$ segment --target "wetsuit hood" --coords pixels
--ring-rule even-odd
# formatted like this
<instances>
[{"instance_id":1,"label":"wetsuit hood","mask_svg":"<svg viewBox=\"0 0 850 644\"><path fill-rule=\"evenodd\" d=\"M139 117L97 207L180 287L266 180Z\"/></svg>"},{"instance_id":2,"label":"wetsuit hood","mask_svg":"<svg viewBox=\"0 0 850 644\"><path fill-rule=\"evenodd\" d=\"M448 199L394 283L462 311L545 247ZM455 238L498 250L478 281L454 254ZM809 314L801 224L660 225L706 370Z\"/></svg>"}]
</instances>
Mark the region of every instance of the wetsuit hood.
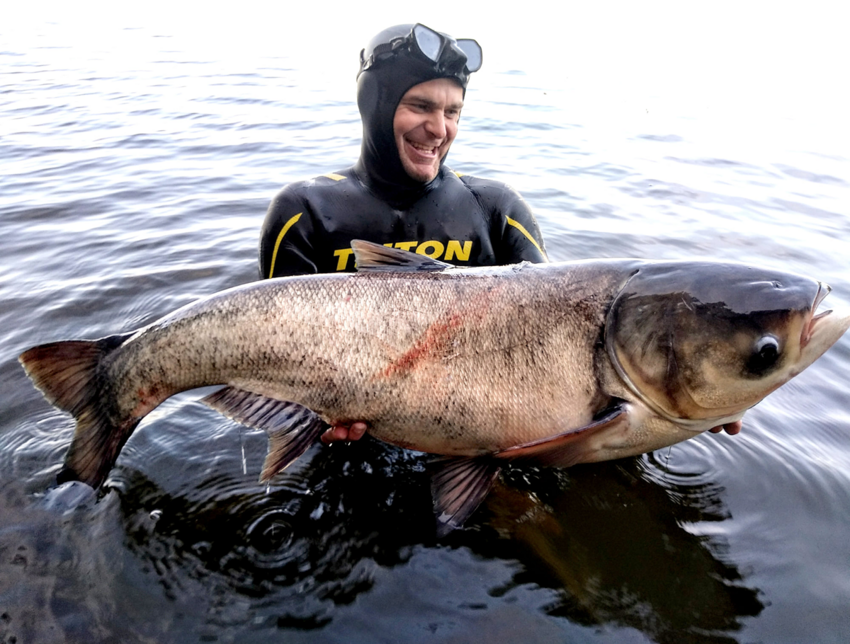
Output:
<instances>
[{"instance_id":1,"label":"wetsuit hood","mask_svg":"<svg viewBox=\"0 0 850 644\"><path fill-rule=\"evenodd\" d=\"M362 182L381 198L398 208L408 205L439 184L442 172L430 182L424 183L409 176L403 167L395 140L393 125L396 109L405 93L415 85L439 78L450 78L456 81L465 93L469 72L464 69L454 72L446 71L424 58L403 52L395 54L392 59L363 69L365 52L374 48L376 44L385 43L410 33L414 25L399 25L382 31L372 39L368 48L361 51L361 69L357 81L357 103L361 116L363 131L360 157L355 166L355 171Z\"/></svg>"}]
</instances>

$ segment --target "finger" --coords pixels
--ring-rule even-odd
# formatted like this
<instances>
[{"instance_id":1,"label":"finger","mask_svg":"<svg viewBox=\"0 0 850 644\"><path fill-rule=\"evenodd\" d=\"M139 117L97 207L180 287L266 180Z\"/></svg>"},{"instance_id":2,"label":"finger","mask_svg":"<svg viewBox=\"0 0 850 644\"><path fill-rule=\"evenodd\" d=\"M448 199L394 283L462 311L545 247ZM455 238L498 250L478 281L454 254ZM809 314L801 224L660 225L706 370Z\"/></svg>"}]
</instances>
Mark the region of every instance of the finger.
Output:
<instances>
[{"instance_id":1,"label":"finger","mask_svg":"<svg viewBox=\"0 0 850 644\"><path fill-rule=\"evenodd\" d=\"M322 443L328 444L339 441L344 441L348 439L349 429L345 426L338 425L328 429L322 434L321 439Z\"/></svg>"},{"instance_id":2,"label":"finger","mask_svg":"<svg viewBox=\"0 0 850 644\"><path fill-rule=\"evenodd\" d=\"M348 435L348 440L359 440L365 434L368 429L368 425L363 422L356 422L351 425Z\"/></svg>"},{"instance_id":3,"label":"finger","mask_svg":"<svg viewBox=\"0 0 850 644\"><path fill-rule=\"evenodd\" d=\"M735 435L739 433L742 429L742 422L743 421L739 420L732 423L729 423L723 426L723 429L730 435Z\"/></svg>"}]
</instances>

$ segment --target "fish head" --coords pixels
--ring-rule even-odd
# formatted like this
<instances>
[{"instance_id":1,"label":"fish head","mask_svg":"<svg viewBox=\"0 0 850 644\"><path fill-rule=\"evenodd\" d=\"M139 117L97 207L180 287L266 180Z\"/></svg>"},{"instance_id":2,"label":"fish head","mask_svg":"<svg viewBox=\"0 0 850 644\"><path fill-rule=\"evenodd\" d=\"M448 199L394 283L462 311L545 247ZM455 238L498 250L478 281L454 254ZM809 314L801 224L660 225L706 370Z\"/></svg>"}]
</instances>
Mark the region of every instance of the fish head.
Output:
<instances>
[{"instance_id":1,"label":"fish head","mask_svg":"<svg viewBox=\"0 0 850 644\"><path fill-rule=\"evenodd\" d=\"M831 290L827 284L800 276L738 264L675 262L644 265L634 273L613 302L606 319L605 341L608 354L622 380L652 411L684 427L699 431L740 418L745 411L810 365L841 337L850 325L850 315L838 315L831 311L818 312L819 305Z\"/></svg>"}]
</instances>

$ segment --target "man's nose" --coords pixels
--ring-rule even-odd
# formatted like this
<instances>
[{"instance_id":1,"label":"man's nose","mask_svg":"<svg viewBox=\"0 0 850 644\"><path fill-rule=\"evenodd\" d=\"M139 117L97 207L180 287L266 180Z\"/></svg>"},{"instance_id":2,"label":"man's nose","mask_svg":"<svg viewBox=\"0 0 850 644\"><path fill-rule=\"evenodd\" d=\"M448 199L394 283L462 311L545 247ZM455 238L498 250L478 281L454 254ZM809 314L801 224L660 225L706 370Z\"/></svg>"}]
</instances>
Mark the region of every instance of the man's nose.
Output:
<instances>
[{"instance_id":1,"label":"man's nose","mask_svg":"<svg viewBox=\"0 0 850 644\"><path fill-rule=\"evenodd\" d=\"M438 110L430 113L425 123L426 131L432 136L436 138L446 138L446 118L443 112Z\"/></svg>"}]
</instances>

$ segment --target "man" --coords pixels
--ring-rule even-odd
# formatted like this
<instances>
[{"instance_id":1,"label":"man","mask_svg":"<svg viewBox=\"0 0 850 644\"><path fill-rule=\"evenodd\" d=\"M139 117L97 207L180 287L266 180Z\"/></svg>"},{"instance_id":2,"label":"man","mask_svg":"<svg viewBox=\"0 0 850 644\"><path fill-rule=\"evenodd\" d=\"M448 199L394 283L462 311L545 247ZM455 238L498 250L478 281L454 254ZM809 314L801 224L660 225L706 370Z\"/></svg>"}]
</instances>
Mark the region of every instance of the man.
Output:
<instances>
[{"instance_id":1,"label":"man","mask_svg":"<svg viewBox=\"0 0 850 644\"><path fill-rule=\"evenodd\" d=\"M286 186L272 201L262 230L260 248L260 271L264 278L295 274L355 270L350 240L360 239L410 250L462 266L474 266L547 261L542 238L530 208L514 190L499 182L458 175L443 164L455 138L469 76L481 66L481 49L474 40L455 40L421 25L399 25L380 32L361 53L356 96L364 128L360 158L352 167Z\"/></svg>"},{"instance_id":2,"label":"man","mask_svg":"<svg viewBox=\"0 0 850 644\"><path fill-rule=\"evenodd\" d=\"M361 239L416 252L460 266L476 266L547 261L542 238L533 214L518 193L503 183L455 173L443 164L456 135L470 74L481 68L482 50L475 40L457 40L419 24L393 26L377 34L361 53L357 85L357 101L363 125L362 151L356 163L349 168L285 186L271 202L262 230L259 251L261 277L268 278L290 275L355 270L350 240ZM324 442L359 439L368 428L362 423L330 428L322 438Z\"/></svg>"},{"instance_id":3,"label":"man","mask_svg":"<svg viewBox=\"0 0 850 644\"><path fill-rule=\"evenodd\" d=\"M417 252L461 266L474 266L547 261L541 234L532 213L518 193L502 183L456 174L443 164L457 132L469 75L480 68L482 57L480 46L473 40L457 40L421 25L399 25L381 31L361 53L356 96L364 129L359 160L350 168L286 186L272 201L262 229L260 247L260 270L263 278L297 274L355 270L350 240L362 239ZM324 442L359 439L367 428L363 423L331 428L323 437Z\"/></svg>"}]
</instances>

